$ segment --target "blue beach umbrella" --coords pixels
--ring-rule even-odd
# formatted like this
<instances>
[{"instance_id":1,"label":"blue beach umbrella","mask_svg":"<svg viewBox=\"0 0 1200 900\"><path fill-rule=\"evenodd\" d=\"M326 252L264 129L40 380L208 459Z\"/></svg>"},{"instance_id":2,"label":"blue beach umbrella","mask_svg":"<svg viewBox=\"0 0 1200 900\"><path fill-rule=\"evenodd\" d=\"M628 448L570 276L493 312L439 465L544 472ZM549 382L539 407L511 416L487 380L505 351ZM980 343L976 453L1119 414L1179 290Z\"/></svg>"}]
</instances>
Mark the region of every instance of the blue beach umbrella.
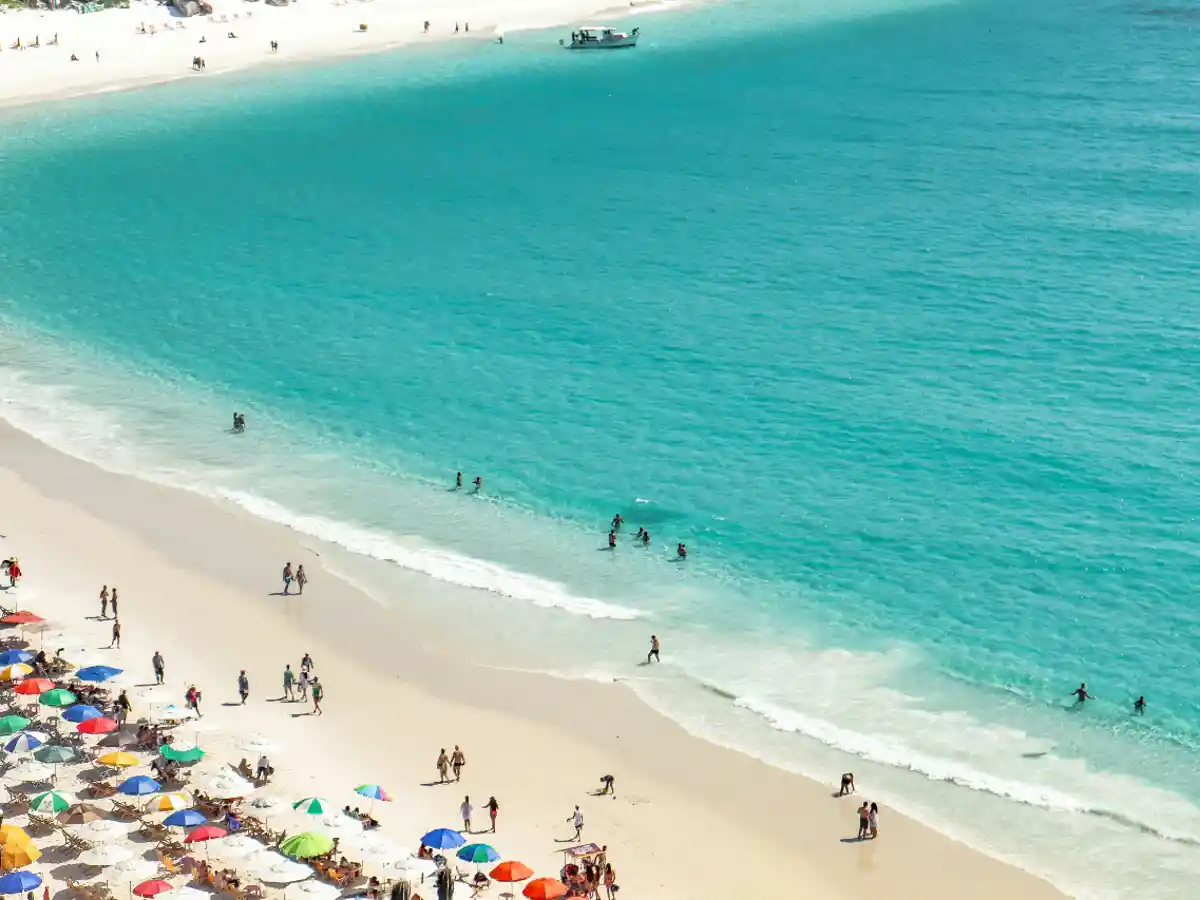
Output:
<instances>
[{"instance_id":1,"label":"blue beach umbrella","mask_svg":"<svg viewBox=\"0 0 1200 900\"><path fill-rule=\"evenodd\" d=\"M484 863L496 861L500 859L500 855L489 845L481 843L475 843L464 846L457 853L458 858L465 861L475 863Z\"/></svg>"},{"instance_id":2,"label":"blue beach umbrella","mask_svg":"<svg viewBox=\"0 0 1200 900\"><path fill-rule=\"evenodd\" d=\"M79 704L70 707L63 712L61 717L66 720L78 724L90 719L102 717L103 713L96 707L84 704Z\"/></svg>"},{"instance_id":3,"label":"blue beach umbrella","mask_svg":"<svg viewBox=\"0 0 1200 900\"><path fill-rule=\"evenodd\" d=\"M116 789L121 793L128 795L144 795L157 792L161 789L161 785L153 779L147 776L134 776L121 783Z\"/></svg>"},{"instance_id":4,"label":"blue beach umbrella","mask_svg":"<svg viewBox=\"0 0 1200 900\"><path fill-rule=\"evenodd\" d=\"M96 665L87 667L77 670L75 677L82 681L95 682L104 682L122 673L122 669L112 667L103 665Z\"/></svg>"},{"instance_id":5,"label":"blue beach umbrella","mask_svg":"<svg viewBox=\"0 0 1200 900\"><path fill-rule=\"evenodd\" d=\"M0 652L0 667L21 663L25 663L34 658L34 654L26 650L20 649L13 649Z\"/></svg>"},{"instance_id":6,"label":"blue beach umbrella","mask_svg":"<svg viewBox=\"0 0 1200 900\"><path fill-rule=\"evenodd\" d=\"M45 742L38 737L28 732L19 732L3 746L8 753L23 753L30 752L43 744Z\"/></svg>"},{"instance_id":7,"label":"blue beach umbrella","mask_svg":"<svg viewBox=\"0 0 1200 900\"><path fill-rule=\"evenodd\" d=\"M209 819L198 810L192 809L183 809L175 812L164 819L164 824L168 826L187 827L191 827L207 823Z\"/></svg>"},{"instance_id":8,"label":"blue beach umbrella","mask_svg":"<svg viewBox=\"0 0 1200 900\"><path fill-rule=\"evenodd\" d=\"M19 894L34 890L42 884L42 878L34 873L23 871L14 871L0 877L0 894Z\"/></svg>"},{"instance_id":9,"label":"blue beach umbrella","mask_svg":"<svg viewBox=\"0 0 1200 900\"><path fill-rule=\"evenodd\" d=\"M436 849L452 849L463 846L466 842L462 835L456 830L445 828L440 828L429 832L421 838L421 844Z\"/></svg>"}]
</instances>

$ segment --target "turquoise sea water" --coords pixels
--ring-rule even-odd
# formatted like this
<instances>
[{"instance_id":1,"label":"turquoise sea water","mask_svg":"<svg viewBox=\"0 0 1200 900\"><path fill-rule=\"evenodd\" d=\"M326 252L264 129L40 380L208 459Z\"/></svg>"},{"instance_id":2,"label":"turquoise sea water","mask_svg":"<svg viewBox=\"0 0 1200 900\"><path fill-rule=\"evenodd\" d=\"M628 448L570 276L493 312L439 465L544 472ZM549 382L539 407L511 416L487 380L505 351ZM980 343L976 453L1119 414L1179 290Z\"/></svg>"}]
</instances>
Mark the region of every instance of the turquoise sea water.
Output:
<instances>
[{"instance_id":1,"label":"turquoise sea water","mask_svg":"<svg viewBox=\"0 0 1200 900\"><path fill-rule=\"evenodd\" d=\"M1200 862L1200 711L1194 670L1200 639L1195 375L1200 237L1200 18L1190 6L1069 1L819 7L751 0L638 18L646 37L636 52L578 56L557 51L557 31L511 35L504 46L455 47L207 81L6 113L0 121L1 413L46 440L100 463L217 495L353 550L337 563L389 606L415 571L477 590L479 628L511 645L552 636L542 667L573 677L628 677L646 700L698 733L828 781L849 767L891 804L1084 896L1189 897ZM653 531L653 547L600 552L614 512ZM664 637L665 665L652 671L635 665L651 630ZM481 498L446 491L456 470L487 478ZM1073 712L1067 695L1083 679L1099 700ZM223 432L234 408L248 414L248 435ZM671 560L676 540L692 549L685 567ZM1150 701L1145 718L1129 715L1138 693Z\"/></svg>"}]
</instances>

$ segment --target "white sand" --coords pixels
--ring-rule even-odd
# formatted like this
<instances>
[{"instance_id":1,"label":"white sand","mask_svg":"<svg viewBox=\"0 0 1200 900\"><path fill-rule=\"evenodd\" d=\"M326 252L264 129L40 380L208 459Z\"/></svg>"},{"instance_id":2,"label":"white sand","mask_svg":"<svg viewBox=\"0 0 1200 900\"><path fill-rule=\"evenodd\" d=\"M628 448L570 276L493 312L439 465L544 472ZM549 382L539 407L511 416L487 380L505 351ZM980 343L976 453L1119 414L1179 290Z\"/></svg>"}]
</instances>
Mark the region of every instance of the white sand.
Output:
<instances>
[{"instance_id":1,"label":"white sand","mask_svg":"<svg viewBox=\"0 0 1200 900\"><path fill-rule=\"evenodd\" d=\"M291 802L315 793L339 805L364 805L351 789L362 781L382 784L397 800L374 807L385 836L411 851L430 827L460 827L457 812L465 793L479 809L491 794L501 803L499 833L480 838L545 875L556 875L573 805L580 804L587 820L583 838L608 845L625 898L806 897L1048 898L1061 896L1049 886L885 809L880 839L846 844L856 831L855 798L831 799L831 789L695 739L647 708L621 687L477 668L474 649L447 646L445 656L426 649L442 639L434 624L399 620L321 568L320 547L289 531L191 495L101 471L0 426L0 496L4 496L2 553L19 555L27 578L0 601L32 608L52 620L47 647L80 645L127 671L130 685L153 681L149 659L156 648L166 656L167 686L134 688L135 719L151 699L180 700L190 681L203 689L206 728L200 740L212 752L201 772L255 754L238 749L248 735L262 735L282 748L271 756L280 774L267 792ZM279 702L282 667L308 651L328 692L324 717L306 716L307 707ZM100 584L120 586L124 649L107 651L111 624L96 620ZM461 744L469 760L461 785L429 787L438 750ZM282 560L305 564L312 580L303 600L271 596ZM617 776L618 799L590 796L604 772ZM60 888L65 865L48 857L34 866ZM235 706L240 668L251 677L251 702Z\"/></svg>"},{"instance_id":2,"label":"white sand","mask_svg":"<svg viewBox=\"0 0 1200 900\"><path fill-rule=\"evenodd\" d=\"M0 14L0 104L12 104L128 88L183 78L208 77L257 65L276 65L385 49L409 43L442 40L495 41L498 33L577 21L607 8L627 6L611 0L318 0L298 0L287 8L240 0L213 0L214 16L179 17L171 7L135 0L129 9L80 14L71 10L50 12L8 11ZM192 58L201 55L208 64L203 74L192 71ZM279 42L279 53L270 52L270 41ZM426 19L432 23L428 35L422 29ZM11 49L19 38L26 49ZM458 23L471 30L454 33ZM41 47L29 46L40 39Z\"/></svg>"}]
</instances>

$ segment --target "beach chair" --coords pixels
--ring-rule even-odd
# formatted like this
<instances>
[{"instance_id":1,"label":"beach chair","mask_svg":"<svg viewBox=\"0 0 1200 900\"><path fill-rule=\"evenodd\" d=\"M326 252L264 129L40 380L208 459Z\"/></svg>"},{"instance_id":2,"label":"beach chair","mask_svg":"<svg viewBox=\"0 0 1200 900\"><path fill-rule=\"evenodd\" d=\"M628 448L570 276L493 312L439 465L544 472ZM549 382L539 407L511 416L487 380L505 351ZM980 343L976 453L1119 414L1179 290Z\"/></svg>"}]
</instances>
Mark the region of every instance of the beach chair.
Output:
<instances>
[{"instance_id":1,"label":"beach chair","mask_svg":"<svg viewBox=\"0 0 1200 900\"><path fill-rule=\"evenodd\" d=\"M57 822L52 818L30 813L28 815L28 831L49 835L58 830Z\"/></svg>"},{"instance_id":2,"label":"beach chair","mask_svg":"<svg viewBox=\"0 0 1200 900\"><path fill-rule=\"evenodd\" d=\"M68 831L64 830L63 833L65 840L65 845L68 849L77 853L85 852L92 849L93 845L89 842L75 835Z\"/></svg>"},{"instance_id":3,"label":"beach chair","mask_svg":"<svg viewBox=\"0 0 1200 900\"><path fill-rule=\"evenodd\" d=\"M117 793L116 787L110 783L105 781L98 781L90 784L87 789L87 793L93 798L100 799L111 797Z\"/></svg>"},{"instance_id":4,"label":"beach chair","mask_svg":"<svg viewBox=\"0 0 1200 900\"><path fill-rule=\"evenodd\" d=\"M170 831L164 826L155 822L149 821L142 819L136 832L141 836L157 843L170 838Z\"/></svg>"},{"instance_id":5,"label":"beach chair","mask_svg":"<svg viewBox=\"0 0 1200 900\"><path fill-rule=\"evenodd\" d=\"M128 803L116 800L112 800L112 806L113 812L119 818L131 822L141 819L142 812L136 807Z\"/></svg>"},{"instance_id":6,"label":"beach chair","mask_svg":"<svg viewBox=\"0 0 1200 900\"><path fill-rule=\"evenodd\" d=\"M178 857L186 854L186 849L183 844L171 839L165 839L156 844L156 850L160 855L170 857Z\"/></svg>"}]
</instances>

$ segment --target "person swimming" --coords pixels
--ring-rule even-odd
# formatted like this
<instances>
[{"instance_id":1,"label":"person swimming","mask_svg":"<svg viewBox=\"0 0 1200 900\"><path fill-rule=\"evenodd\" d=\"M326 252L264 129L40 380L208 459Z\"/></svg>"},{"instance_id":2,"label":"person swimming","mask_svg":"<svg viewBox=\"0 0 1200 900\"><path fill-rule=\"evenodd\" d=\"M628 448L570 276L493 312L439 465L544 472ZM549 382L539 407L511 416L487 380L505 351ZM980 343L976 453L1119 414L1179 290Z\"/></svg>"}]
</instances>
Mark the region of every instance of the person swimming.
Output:
<instances>
[{"instance_id":1,"label":"person swimming","mask_svg":"<svg viewBox=\"0 0 1200 900\"><path fill-rule=\"evenodd\" d=\"M238 433L245 431L245 416L238 412L233 413L233 430Z\"/></svg>"},{"instance_id":2,"label":"person swimming","mask_svg":"<svg viewBox=\"0 0 1200 900\"><path fill-rule=\"evenodd\" d=\"M650 540L650 531L643 529L641 535L641 539L643 546L649 546Z\"/></svg>"},{"instance_id":3,"label":"person swimming","mask_svg":"<svg viewBox=\"0 0 1200 900\"><path fill-rule=\"evenodd\" d=\"M1146 706L1146 702L1143 695L1136 700L1133 705L1134 712L1140 715L1144 715Z\"/></svg>"},{"instance_id":4,"label":"person swimming","mask_svg":"<svg viewBox=\"0 0 1200 900\"><path fill-rule=\"evenodd\" d=\"M1094 696L1089 694L1086 689L1086 683L1081 683L1080 687L1071 693L1076 697L1076 705L1081 705L1087 701L1096 699Z\"/></svg>"},{"instance_id":5,"label":"person swimming","mask_svg":"<svg viewBox=\"0 0 1200 900\"><path fill-rule=\"evenodd\" d=\"M677 544L677 557L682 560L687 558L687 549L684 543L681 542Z\"/></svg>"}]
</instances>

